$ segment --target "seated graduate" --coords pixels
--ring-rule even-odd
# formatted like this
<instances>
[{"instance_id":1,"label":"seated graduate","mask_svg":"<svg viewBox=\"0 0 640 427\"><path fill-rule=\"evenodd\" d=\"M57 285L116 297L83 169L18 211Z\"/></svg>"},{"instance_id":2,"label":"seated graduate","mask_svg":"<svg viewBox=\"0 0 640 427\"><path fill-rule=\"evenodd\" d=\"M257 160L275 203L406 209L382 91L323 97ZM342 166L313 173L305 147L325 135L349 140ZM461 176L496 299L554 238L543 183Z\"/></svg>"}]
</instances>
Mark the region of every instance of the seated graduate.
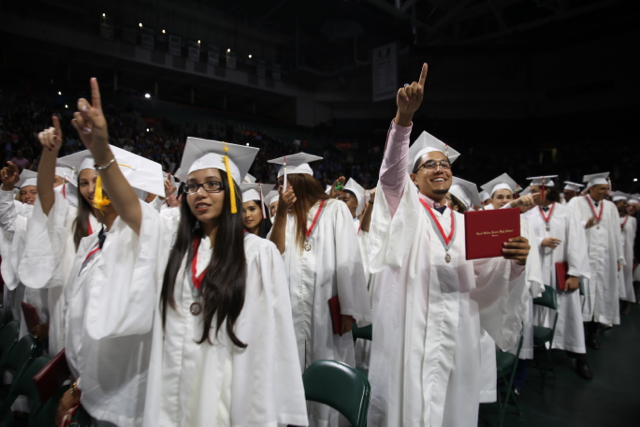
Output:
<instances>
[{"instance_id":1,"label":"seated graduate","mask_svg":"<svg viewBox=\"0 0 640 427\"><path fill-rule=\"evenodd\" d=\"M110 166L114 158L100 104L97 82L92 80L93 106L87 105L79 127L90 126L92 133L80 135L101 169L100 176L113 206L120 212L120 239L105 250L105 256L119 263L119 268L103 271L107 276L87 302L87 331L97 340L148 334L152 336L143 424L148 427L185 425L194 426L307 425L306 405L300 370L296 368L297 355L291 309L282 258L273 243L244 231L239 184L259 149L188 137L178 177L185 184L181 207L159 213L149 205L140 202L119 168Z\"/></svg>"},{"instance_id":2,"label":"seated graduate","mask_svg":"<svg viewBox=\"0 0 640 427\"><path fill-rule=\"evenodd\" d=\"M264 193L267 193L276 186L272 184L244 183L240 185L242 191L243 209L243 223L246 231L263 238L267 237L272 225L264 200Z\"/></svg>"}]
</instances>

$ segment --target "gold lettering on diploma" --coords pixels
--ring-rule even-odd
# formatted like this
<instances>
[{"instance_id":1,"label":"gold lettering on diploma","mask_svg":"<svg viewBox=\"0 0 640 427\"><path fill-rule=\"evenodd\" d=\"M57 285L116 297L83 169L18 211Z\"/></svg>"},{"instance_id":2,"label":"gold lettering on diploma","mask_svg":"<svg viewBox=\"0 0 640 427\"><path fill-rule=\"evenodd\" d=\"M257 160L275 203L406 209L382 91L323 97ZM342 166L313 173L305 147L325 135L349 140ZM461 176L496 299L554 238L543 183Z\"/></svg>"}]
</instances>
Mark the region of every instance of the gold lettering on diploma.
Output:
<instances>
[{"instance_id":1,"label":"gold lettering on diploma","mask_svg":"<svg viewBox=\"0 0 640 427\"><path fill-rule=\"evenodd\" d=\"M479 236L487 235L491 235L491 237L495 237L500 235L502 234L513 233L513 229L503 229L499 230L492 230L488 231L476 232L476 235Z\"/></svg>"}]
</instances>

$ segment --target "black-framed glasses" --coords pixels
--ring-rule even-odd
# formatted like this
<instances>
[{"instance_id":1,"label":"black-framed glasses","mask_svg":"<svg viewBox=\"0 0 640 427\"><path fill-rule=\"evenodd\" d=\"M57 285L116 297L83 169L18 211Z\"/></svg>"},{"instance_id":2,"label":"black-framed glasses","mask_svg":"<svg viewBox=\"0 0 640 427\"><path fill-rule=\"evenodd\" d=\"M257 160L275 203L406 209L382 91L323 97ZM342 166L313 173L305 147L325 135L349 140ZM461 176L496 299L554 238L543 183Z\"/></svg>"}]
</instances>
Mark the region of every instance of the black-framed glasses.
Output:
<instances>
[{"instance_id":1,"label":"black-framed glasses","mask_svg":"<svg viewBox=\"0 0 640 427\"><path fill-rule=\"evenodd\" d=\"M198 183L186 183L184 186L184 192L188 194L193 194L197 193L200 187L203 187L206 192L211 193L218 193L224 190L224 186L223 182L219 181L208 181L200 184Z\"/></svg>"},{"instance_id":2,"label":"black-framed glasses","mask_svg":"<svg viewBox=\"0 0 640 427\"><path fill-rule=\"evenodd\" d=\"M440 167L445 170L450 170L451 168L451 163L450 161L445 159L440 161L428 160L418 167L417 170L418 171L422 168L432 171L437 169L437 167Z\"/></svg>"}]
</instances>

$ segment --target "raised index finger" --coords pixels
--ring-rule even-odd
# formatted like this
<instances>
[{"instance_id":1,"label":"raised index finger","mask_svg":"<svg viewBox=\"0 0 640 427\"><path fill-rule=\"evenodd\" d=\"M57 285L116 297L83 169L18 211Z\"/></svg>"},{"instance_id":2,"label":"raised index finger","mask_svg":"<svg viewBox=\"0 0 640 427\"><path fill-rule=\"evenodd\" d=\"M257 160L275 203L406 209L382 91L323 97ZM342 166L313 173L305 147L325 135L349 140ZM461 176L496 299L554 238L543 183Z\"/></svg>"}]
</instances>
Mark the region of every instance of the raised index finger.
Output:
<instances>
[{"instance_id":1,"label":"raised index finger","mask_svg":"<svg viewBox=\"0 0 640 427\"><path fill-rule=\"evenodd\" d=\"M58 117L54 115L53 117L52 115L52 120L54 127L55 131L55 135L59 136L62 132L61 133L60 125Z\"/></svg>"},{"instance_id":2,"label":"raised index finger","mask_svg":"<svg viewBox=\"0 0 640 427\"><path fill-rule=\"evenodd\" d=\"M92 95L92 106L93 108L101 110L101 98L99 88L99 86L96 78L91 78L90 82Z\"/></svg>"},{"instance_id":3,"label":"raised index finger","mask_svg":"<svg viewBox=\"0 0 640 427\"><path fill-rule=\"evenodd\" d=\"M428 64L426 63L424 63L422 67L421 76L420 74L419 82L418 82L420 86L424 86L426 81L428 70Z\"/></svg>"}]
</instances>

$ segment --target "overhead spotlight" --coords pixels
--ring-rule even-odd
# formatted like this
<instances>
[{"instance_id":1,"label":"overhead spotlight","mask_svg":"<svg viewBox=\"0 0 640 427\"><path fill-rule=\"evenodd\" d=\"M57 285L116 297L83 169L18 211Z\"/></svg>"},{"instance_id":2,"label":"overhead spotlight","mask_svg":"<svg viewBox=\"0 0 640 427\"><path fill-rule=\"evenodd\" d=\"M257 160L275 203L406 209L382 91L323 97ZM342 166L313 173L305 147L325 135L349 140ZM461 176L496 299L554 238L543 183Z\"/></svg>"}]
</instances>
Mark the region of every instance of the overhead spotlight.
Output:
<instances>
[{"instance_id":1,"label":"overhead spotlight","mask_svg":"<svg viewBox=\"0 0 640 427\"><path fill-rule=\"evenodd\" d=\"M143 24L141 23L139 23L139 27L142 28L143 26Z\"/></svg>"},{"instance_id":2,"label":"overhead spotlight","mask_svg":"<svg viewBox=\"0 0 640 427\"><path fill-rule=\"evenodd\" d=\"M59 90L58 95L62 95L61 90L60 92Z\"/></svg>"},{"instance_id":3,"label":"overhead spotlight","mask_svg":"<svg viewBox=\"0 0 640 427\"><path fill-rule=\"evenodd\" d=\"M246 146L249 146L251 144L247 143L246 142Z\"/></svg>"},{"instance_id":4,"label":"overhead spotlight","mask_svg":"<svg viewBox=\"0 0 640 427\"><path fill-rule=\"evenodd\" d=\"M102 17L106 17L106 13L102 13Z\"/></svg>"},{"instance_id":5,"label":"overhead spotlight","mask_svg":"<svg viewBox=\"0 0 640 427\"><path fill-rule=\"evenodd\" d=\"M634 177L633 182L637 182L638 180L639 179L635 178Z\"/></svg>"},{"instance_id":6,"label":"overhead spotlight","mask_svg":"<svg viewBox=\"0 0 640 427\"><path fill-rule=\"evenodd\" d=\"M166 32L163 28L162 33L165 34L166 34Z\"/></svg>"},{"instance_id":7,"label":"overhead spotlight","mask_svg":"<svg viewBox=\"0 0 640 427\"><path fill-rule=\"evenodd\" d=\"M251 59L252 57L251 53L250 55L249 53L248 58Z\"/></svg>"},{"instance_id":8,"label":"overhead spotlight","mask_svg":"<svg viewBox=\"0 0 640 427\"><path fill-rule=\"evenodd\" d=\"M232 51L231 50L229 47L227 50L228 53Z\"/></svg>"},{"instance_id":9,"label":"overhead spotlight","mask_svg":"<svg viewBox=\"0 0 640 427\"><path fill-rule=\"evenodd\" d=\"M145 95L145 99L146 97L147 99L151 98L151 95L149 93L145 93L144 97Z\"/></svg>"},{"instance_id":10,"label":"overhead spotlight","mask_svg":"<svg viewBox=\"0 0 640 427\"><path fill-rule=\"evenodd\" d=\"M198 40L197 43L200 44L201 42L201 40Z\"/></svg>"},{"instance_id":11,"label":"overhead spotlight","mask_svg":"<svg viewBox=\"0 0 640 427\"><path fill-rule=\"evenodd\" d=\"M146 131L149 132L150 130L151 129L147 128Z\"/></svg>"},{"instance_id":12,"label":"overhead spotlight","mask_svg":"<svg viewBox=\"0 0 640 427\"><path fill-rule=\"evenodd\" d=\"M68 109L68 105L66 103L65 105L65 109Z\"/></svg>"}]
</instances>

